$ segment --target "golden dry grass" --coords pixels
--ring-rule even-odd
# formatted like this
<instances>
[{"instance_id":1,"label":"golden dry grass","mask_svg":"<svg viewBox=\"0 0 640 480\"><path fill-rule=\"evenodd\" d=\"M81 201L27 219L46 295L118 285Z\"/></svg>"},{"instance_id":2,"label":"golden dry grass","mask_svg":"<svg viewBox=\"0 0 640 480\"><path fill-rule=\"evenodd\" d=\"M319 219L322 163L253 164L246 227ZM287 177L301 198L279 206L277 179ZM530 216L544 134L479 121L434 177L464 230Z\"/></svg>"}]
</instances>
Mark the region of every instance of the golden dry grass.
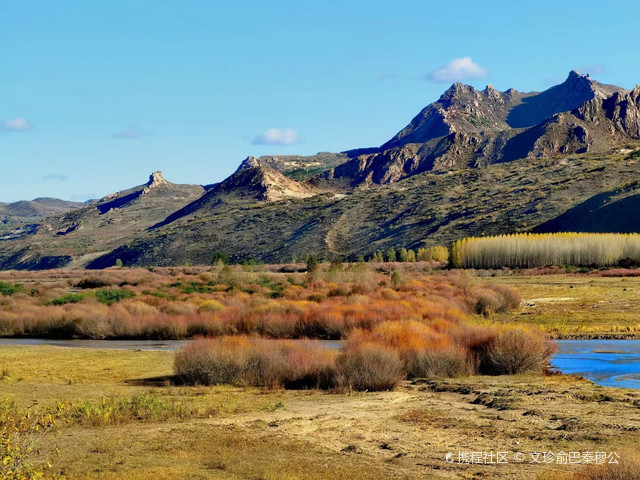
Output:
<instances>
[{"instance_id":1,"label":"golden dry grass","mask_svg":"<svg viewBox=\"0 0 640 480\"><path fill-rule=\"evenodd\" d=\"M529 323L539 325L556 338L598 338L602 337L621 338L638 338L640 334L640 277L602 277L590 275L545 275L531 276L511 275L507 276L482 278L483 282L514 287L522 293L522 302L520 307L507 313L496 314L490 319L475 318L475 323L501 323L518 324Z\"/></svg>"}]
</instances>

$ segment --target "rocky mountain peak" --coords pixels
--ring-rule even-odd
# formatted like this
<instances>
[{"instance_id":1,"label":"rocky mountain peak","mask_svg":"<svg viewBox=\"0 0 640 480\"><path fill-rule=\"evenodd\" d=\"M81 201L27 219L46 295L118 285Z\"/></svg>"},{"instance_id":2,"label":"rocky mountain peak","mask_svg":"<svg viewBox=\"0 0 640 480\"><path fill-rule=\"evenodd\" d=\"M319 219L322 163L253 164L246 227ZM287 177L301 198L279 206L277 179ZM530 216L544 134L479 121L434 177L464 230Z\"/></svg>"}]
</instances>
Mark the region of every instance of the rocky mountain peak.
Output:
<instances>
[{"instance_id":1,"label":"rocky mountain peak","mask_svg":"<svg viewBox=\"0 0 640 480\"><path fill-rule=\"evenodd\" d=\"M460 83L461 82L457 82L453 84L452 83L451 87L444 92L438 101L438 103L442 104L444 108L448 108L454 102L477 96L479 93L473 86Z\"/></svg>"},{"instance_id":2,"label":"rocky mountain peak","mask_svg":"<svg viewBox=\"0 0 640 480\"><path fill-rule=\"evenodd\" d=\"M236 173L240 171L245 169L258 167L261 163L253 156L249 155L248 157L243 160L236 171Z\"/></svg>"},{"instance_id":3,"label":"rocky mountain peak","mask_svg":"<svg viewBox=\"0 0 640 480\"><path fill-rule=\"evenodd\" d=\"M606 151L617 145L621 138L640 139L640 86L631 91L597 82L589 76L572 70L564 81L541 92L522 92L512 89L502 92L489 85L483 90L459 83L452 84L437 101L427 106L404 128L375 152L364 153L322 175L322 178L332 181L348 178L350 185L367 185L371 183L392 183L425 171L479 166L533 156Z\"/></svg>"},{"instance_id":4,"label":"rocky mountain peak","mask_svg":"<svg viewBox=\"0 0 640 480\"><path fill-rule=\"evenodd\" d=\"M156 188L165 185L169 185L169 182L163 176L162 171L155 171L150 175L149 180L146 185L147 188L150 189Z\"/></svg>"}]
</instances>

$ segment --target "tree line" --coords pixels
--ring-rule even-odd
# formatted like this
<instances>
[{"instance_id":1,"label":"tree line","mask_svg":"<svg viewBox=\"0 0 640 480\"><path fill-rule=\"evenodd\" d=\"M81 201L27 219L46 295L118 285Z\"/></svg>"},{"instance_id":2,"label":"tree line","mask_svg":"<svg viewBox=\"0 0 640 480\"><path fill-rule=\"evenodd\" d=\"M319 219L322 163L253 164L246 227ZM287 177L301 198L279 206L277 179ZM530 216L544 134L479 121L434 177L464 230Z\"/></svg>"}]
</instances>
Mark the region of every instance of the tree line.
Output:
<instances>
[{"instance_id":1,"label":"tree line","mask_svg":"<svg viewBox=\"0 0 640 480\"><path fill-rule=\"evenodd\" d=\"M458 268L499 268L503 267L520 268L530 268L554 265L569 265L581 267L601 267L633 265L640 263L640 234L590 233L557 233L543 234L521 233L486 237L470 237L453 242L451 249L451 266Z\"/></svg>"}]
</instances>

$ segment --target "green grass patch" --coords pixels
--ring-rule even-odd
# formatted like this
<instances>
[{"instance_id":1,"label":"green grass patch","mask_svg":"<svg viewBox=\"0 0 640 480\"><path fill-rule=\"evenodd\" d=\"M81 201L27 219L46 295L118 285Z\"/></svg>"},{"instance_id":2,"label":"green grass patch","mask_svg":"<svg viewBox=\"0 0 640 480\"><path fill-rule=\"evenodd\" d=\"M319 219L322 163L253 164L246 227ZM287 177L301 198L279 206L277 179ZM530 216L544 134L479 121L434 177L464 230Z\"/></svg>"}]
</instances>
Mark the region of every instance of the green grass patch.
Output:
<instances>
[{"instance_id":1,"label":"green grass patch","mask_svg":"<svg viewBox=\"0 0 640 480\"><path fill-rule=\"evenodd\" d=\"M7 296L13 295L13 294L22 292L24 290L23 286L19 284L15 284L4 282L0 282L0 294Z\"/></svg>"},{"instance_id":2,"label":"green grass patch","mask_svg":"<svg viewBox=\"0 0 640 480\"><path fill-rule=\"evenodd\" d=\"M79 303L84 297L84 295L75 293L70 293L63 296L57 297L51 300L46 302L45 305L55 305L59 306L67 304L75 303Z\"/></svg>"},{"instance_id":3,"label":"green grass patch","mask_svg":"<svg viewBox=\"0 0 640 480\"><path fill-rule=\"evenodd\" d=\"M101 289L96 291L96 297L99 302L109 306L122 300L132 298L135 296L135 293L129 290L119 289L115 289L111 290L107 289Z\"/></svg>"}]
</instances>

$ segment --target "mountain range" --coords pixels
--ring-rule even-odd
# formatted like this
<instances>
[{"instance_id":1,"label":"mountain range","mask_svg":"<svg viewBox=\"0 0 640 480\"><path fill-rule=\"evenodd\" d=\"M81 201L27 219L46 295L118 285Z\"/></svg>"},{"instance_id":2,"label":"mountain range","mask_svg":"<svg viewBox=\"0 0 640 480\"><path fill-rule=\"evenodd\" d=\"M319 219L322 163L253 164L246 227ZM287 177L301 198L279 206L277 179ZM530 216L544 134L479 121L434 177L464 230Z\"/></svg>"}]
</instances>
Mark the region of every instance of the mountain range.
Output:
<instances>
[{"instance_id":1,"label":"mountain range","mask_svg":"<svg viewBox=\"0 0 640 480\"><path fill-rule=\"evenodd\" d=\"M251 259L278 263L311 253L326 258L352 258L392 246L412 248L445 244L464 236L533 231L640 231L640 86L630 90L603 84L573 70L564 82L541 92L498 91L489 85L483 91L455 82L437 101L424 108L409 124L380 147L357 149L339 153L324 152L313 156L278 155L244 159L235 173L220 183L209 185L179 185L168 182L158 171L144 184L86 204L33 201L41 209L0 204L0 217L6 223L0 230L0 269L77 268L102 268L114 265L119 258L127 266L209 264L215 251L227 253L235 262Z\"/></svg>"}]
</instances>

